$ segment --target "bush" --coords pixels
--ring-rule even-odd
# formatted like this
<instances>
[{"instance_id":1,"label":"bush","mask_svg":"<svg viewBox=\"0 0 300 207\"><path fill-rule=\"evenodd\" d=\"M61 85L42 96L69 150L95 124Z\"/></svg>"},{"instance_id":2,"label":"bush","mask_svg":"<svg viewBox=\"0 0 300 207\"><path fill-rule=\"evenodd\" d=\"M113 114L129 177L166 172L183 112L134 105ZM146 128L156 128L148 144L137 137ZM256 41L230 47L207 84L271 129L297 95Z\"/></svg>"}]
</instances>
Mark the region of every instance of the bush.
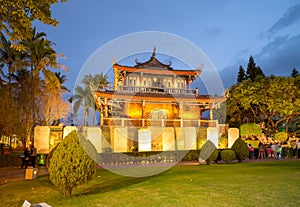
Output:
<instances>
[{"instance_id":1,"label":"bush","mask_svg":"<svg viewBox=\"0 0 300 207\"><path fill-rule=\"evenodd\" d=\"M228 163L234 160L235 158L236 160L236 155L234 151L232 150L222 150L221 153L221 160L222 160L227 163Z\"/></svg>"},{"instance_id":2,"label":"bush","mask_svg":"<svg viewBox=\"0 0 300 207\"><path fill-rule=\"evenodd\" d=\"M50 179L54 184L64 192L64 196L70 197L72 193L72 189L76 186L80 184L88 181L96 171L96 163L88 154L92 155L94 159L97 157L96 150L90 142L86 139L81 134L74 130L66 136L64 140L59 144L57 148L53 153L52 157L50 160L50 165L48 171L49 171Z\"/></svg>"},{"instance_id":3,"label":"bush","mask_svg":"<svg viewBox=\"0 0 300 207\"><path fill-rule=\"evenodd\" d=\"M209 140L208 139L201 149L200 153L199 158L203 160L207 160L214 152L216 150L216 146Z\"/></svg>"},{"instance_id":4,"label":"bush","mask_svg":"<svg viewBox=\"0 0 300 207\"><path fill-rule=\"evenodd\" d=\"M182 162L191 161L198 161L200 151L198 150L180 150L176 151L159 151L137 152L130 152L118 153L108 152L99 154L99 160L101 160L97 163L100 163L104 165L109 164L117 164L136 163L140 163L144 161L152 163L157 162L173 162L184 161Z\"/></svg>"},{"instance_id":5,"label":"bush","mask_svg":"<svg viewBox=\"0 0 300 207\"><path fill-rule=\"evenodd\" d=\"M199 153L200 153L198 149L198 151L196 150L192 150L188 151L177 151L177 155L179 159L180 158L182 157L181 161L198 161L199 157Z\"/></svg>"},{"instance_id":6,"label":"bush","mask_svg":"<svg viewBox=\"0 0 300 207\"><path fill-rule=\"evenodd\" d=\"M52 149L47 156L46 163L47 168L51 167L50 166L50 161L52 157L55 150L56 150L60 143L59 143L53 148Z\"/></svg>"},{"instance_id":7,"label":"bush","mask_svg":"<svg viewBox=\"0 0 300 207\"><path fill-rule=\"evenodd\" d=\"M220 139L219 137L218 148L220 149L224 149L228 147L228 138L227 133L224 133L221 137Z\"/></svg>"},{"instance_id":8,"label":"bush","mask_svg":"<svg viewBox=\"0 0 300 207\"><path fill-rule=\"evenodd\" d=\"M236 155L236 159L238 159L238 162L242 162L241 161L246 159L249 155L249 149L245 141L244 141L240 138L238 138L234 143L232 146L233 147L230 149L234 151Z\"/></svg>"},{"instance_id":9,"label":"bush","mask_svg":"<svg viewBox=\"0 0 300 207\"><path fill-rule=\"evenodd\" d=\"M287 133L285 132L278 132L274 134L274 138L277 142L281 142L286 141L287 137Z\"/></svg>"},{"instance_id":10,"label":"bush","mask_svg":"<svg viewBox=\"0 0 300 207\"><path fill-rule=\"evenodd\" d=\"M212 162L210 161L216 161L218 157L219 152L216 148L215 150L206 161L208 165Z\"/></svg>"},{"instance_id":11,"label":"bush","mask_svg":"<svg viewBox=\"0 0 300 207\"><path fill-rule=\"evenodd\" d=\"M245 123L247 124L242 124L240 127L240 136L254 136L261 135L262 133L262 129L257 124L253 123Z\"/></svg>"},{"instance_id":12,"label":"bush","mask_svg":"<svg viewBox=\"0 0 300 207\"><path fill-rule=\"evenodd\" d=\"M6 167L10 167L21 166L21 154L7 154L1 155L0 153L0 168Z\"/></svg>"}]
</instances>

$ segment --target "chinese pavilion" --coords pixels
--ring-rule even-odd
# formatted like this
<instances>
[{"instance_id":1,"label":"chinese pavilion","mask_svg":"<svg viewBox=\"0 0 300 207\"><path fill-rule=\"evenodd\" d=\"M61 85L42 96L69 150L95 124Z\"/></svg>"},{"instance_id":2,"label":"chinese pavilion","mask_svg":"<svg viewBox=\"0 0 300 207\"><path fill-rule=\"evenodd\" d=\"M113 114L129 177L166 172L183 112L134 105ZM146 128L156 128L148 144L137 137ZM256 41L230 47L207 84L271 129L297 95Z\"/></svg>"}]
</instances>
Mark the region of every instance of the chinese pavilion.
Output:
<instances>
[{"instance_id":1,"label":"chinese pavilion","mask_svg":"<svg viewBox=\"0 0 300 207\"><path fill-rule=\"evenodd\" d=\"M140 62L136 60L136 65L132 66L126 66L115 63L113 64L114 78L114 86L113 90L97 91L93 93L98 109L99 108L101 115L100 125L103 126L107 125L112 126L124 126L147 127L151 126L174 127L187 127L214 126L217 122L212 120L212 110L214 106L224 101L221 97L211 97L208 95L199 95L197 88L193 89L190 87L192 82L201 74L202 66L196 70L188 70L172 69L171 63L167 64L160 62L156 57L155 47L151 57L147 62ZM210 120L201 120L201 115L205 110L210 110Z\"/></svg>"}]
</instances>

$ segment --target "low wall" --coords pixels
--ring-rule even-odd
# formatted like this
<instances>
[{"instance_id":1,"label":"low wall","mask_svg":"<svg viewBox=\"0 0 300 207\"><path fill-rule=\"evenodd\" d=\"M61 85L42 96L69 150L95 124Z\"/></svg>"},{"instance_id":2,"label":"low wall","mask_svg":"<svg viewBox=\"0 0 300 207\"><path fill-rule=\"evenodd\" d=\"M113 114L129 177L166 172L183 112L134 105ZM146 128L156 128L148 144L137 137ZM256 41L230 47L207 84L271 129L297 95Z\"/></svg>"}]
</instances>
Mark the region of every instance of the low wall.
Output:
<instances>
[{"instance_id":1,"label":"low wall","mask_svg":"<svg viewBox=\"0 0 300 207\"><path fill-rule=\"evenodd\" d=\"M108 126L94 127L85 127L69 126L58 128L57 126L55 129L48 126L37 126L34 131L34 142L38 154L48 154L54 146L63 140L71 131L75 130L79 131L89 140L93 143L98 153L109 151L120 152L147 151L165 151L188 150L195 150L200 149L202 145L207 139L212 140L214 144L218 147L218 130L214 127L204 128L206 127L147 127ZM199 133L199 131L205 131L205 133Z\"/></svg>"}]
</instances>

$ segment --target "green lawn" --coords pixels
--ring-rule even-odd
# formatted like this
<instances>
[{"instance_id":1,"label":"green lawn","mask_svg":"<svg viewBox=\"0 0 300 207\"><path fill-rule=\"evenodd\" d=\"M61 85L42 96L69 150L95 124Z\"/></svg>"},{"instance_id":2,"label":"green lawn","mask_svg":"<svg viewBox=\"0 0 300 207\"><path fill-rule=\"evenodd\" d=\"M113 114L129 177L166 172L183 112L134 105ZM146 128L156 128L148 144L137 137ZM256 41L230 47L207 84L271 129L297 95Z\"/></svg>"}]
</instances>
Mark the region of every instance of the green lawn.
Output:
<instances>
[{"instance_id":1,"label":"green lawn","mask_svg":"<svg viewBox=\"0 0 300 207\"><path fill-rule=\"evenodd\" d=\"M33 203L45 202L54 207L59 206L102 206L161 206L165 207L172 206L231 206L277 206L300 206L300 161L296 161L250 162L246 163L216 164L208 166L204 165L177 166L159 175L142 178L137 178L125 177L114 174L102 169L99 169L94 179L87 184L81 186L75 189L71 199L66 199L52 184L47 176L39 178L34 180L13 182L0 186L0 200L1 206L21 206L25 199Z\"/></svg>"}]
</instances>

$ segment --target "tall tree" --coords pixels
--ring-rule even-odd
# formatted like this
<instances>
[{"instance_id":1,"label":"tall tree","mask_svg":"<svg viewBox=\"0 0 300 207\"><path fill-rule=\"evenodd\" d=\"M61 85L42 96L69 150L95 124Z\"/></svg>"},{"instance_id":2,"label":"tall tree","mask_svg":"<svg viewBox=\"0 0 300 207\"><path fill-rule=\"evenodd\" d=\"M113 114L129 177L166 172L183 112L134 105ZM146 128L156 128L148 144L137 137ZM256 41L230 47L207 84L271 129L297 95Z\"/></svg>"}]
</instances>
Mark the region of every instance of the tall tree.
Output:
<instances>
[{"instance_id":1,"label":"tall tree","mask_svg":"<svg viewBox=\"0 0 300 207\"><path fill-rule=\"evenodd\" d=\"M70 90L63 85L67 80L66 77L67 76L60 73L62 72L55 72L55 76L56 76L60 84L60 90L63 92L70 92Z\"/></svg>"},{"instance_id":2,"label":"tall tree","mask_svg":"<svg viewBox=\"0 0 300 207\"><path fill-rule=\"evenodd\" d=\"M78 85L76 85L75 88L75 93L71 98L71 103L72 101L74 115L77 116L79 111L80 107L83 107L84 117L83 124L86 125L87 125L87 117L89 114L89 109L90 107L94 107L94 102L93 98L91 94L91 91L89 87L82 87Z\"/></svg>"},{"instance_id":3,"label":"tall tree","mask_svg":"<svg viewBox=\"0 0 300 207\"><path fill-rule=\"evenodd\" d=\"M18 103L17 99L13 96L8 88L8 85L0 85L0 94L1 98L0 103L0 112L1 116L0 123L0 137L4 136L2 135L9 136L15 135L22 138L25 133L25 127L24 123L21 122L20 115L20 106Z\"/></svg>"},{"instance_id":4,"label":"tall tree","mask_svg":"<svg viewBox=\"0 0 300 207\"><path fill-rule=\"evenodd\" d=\"M246 76L244 68L241 66L239 68L237 79L237 83L241 83L243 81L247 79L247 76Z\"/></svg>"},{"instance_id":5,"label":"tall tree","mask_svg":"<svg viewBox=\"0 0 300 207\"><path fill-rule=\"evenodd\" d=\"M0 64L1 62L0 68L2 77L7 78L8 76L9 83L11 82L12 74L13 74L20 68L27 66L25 59L25 55L24 52L22 52L15 50L12 46L12 42L6 38L6 37L1 31L0 34ZM5 68L9 75L5 75L5 71L2 70Z\"/></svg>"},{"instance_id":6,"label":"tall tree","mask_svg":"<svg viewBox=\"0 0 300 207\"><path fill-rule=\"evenodd\" d=\"M68 107L60 95L68 90L61 84L66 80L64 76L52 72L52 69L58 68L68 70L65 66L57 62L57 58L63 56L56 53L53 47L53 43L46 39L46 34L42 32L36 32L36 28L32 28L32 22L38 20L46 24L56 26L58 22L51 17L51 6L59 2L64 2L67 0L42 0L37 2L36 0L0 0L0 16L1 20L0 25L0 75L10 81L1 89L4 97L8 94L11 96L4 101L0 99L0 105L10 106L6 104L12 99L17 107L18 117L12 116L20 125L14 122L6 122L14 124L15 129L11 128L11 132L22 131L22 137L27 140L31 137L35 124L49 124L52 120L56 120L63 117L67 112ZM9 111L14 112L12 103Z\"/></svg>"},{"instance_id":7,"label":"tall tree","mask_svg":"<svg viewBox=\"0 0 300 207\"><path fill-rule=\"evenodd\" d=\"M63 85L67 80L66 77L67 76L60 73L62 72L55 72L55 76L56 76L59 82L60 86L60 90L54 90L50 95L49 93L50 97L52 95L55 100L55 102L52 101L54 100L49 99L50 102L49 105L52 105L52 114L48 114L50 115L50 117L56 116L57 119L55 120L51 120L52 124L53 125L57 125L59 124L61 119L66 117L70 111L69 102L65 101L63 97L64 94L70 92L70 90Z\"/></svg>"},{"instance_id":8,"label":"tall tree","mask_svg":"<svg viewBox=\"0 0 300 207\"><path fill-rule=\"evenodd\" d=\"M291 77L295 77L294 78L298 76L299 76L299 71L295 68L294 67L291 73Z\"/></svg>"},{"instance_id":9,"label":"tall tree","mask_svg":"<svg viewBox=\"0 0 300 207\"><path fill-rule=\"evenodd\" d=\"M249 57L249 61L248 63L246 72L247 78L251 80L252 81L256 81L256 80L265 76L263 72L259 66L256 66L256 64L254 60L253 56L251 56Z\"/></svg>"},{"instance_id":10,"label":"tall tree","mask_svg":"<svg viewBox=\"0 0 300 207\"><path fill-rule=\"evenodd\" d=\"M89 88L91 93L92 99L94 99L93 96L93 91L103 90L104 89L108 87L110 83L108 81L108 75L101 72L101 73L93 75L89 74L87 74L83 77L82 82L85 86ZM94 125L94 122L96 118L96 113L98 110L97 106L95 102L94 101L92 106L93 114L92 125Z\"/></svg>"},{"instance_id":11,"label":"tall tree","mask_svg":"<svg viewBox=\"0 0 300 207\"><path fill-rule=\"evenodd\" d=\"M31 140L33 134L33 130L36 124L40 124L41 116L42 118L41 109L38 105L42 102L41 97L42 92L41 89L41 84L40 80L35 78L33 79L29 71L25 69L18 71L16 75L14 75L16 81L13 85L14 91L13 95L17 103L20 115L19 119L22 124L24 128L24 134L22 135L24 143Z\"/></svg>"},{"instance_id":12,"label":"tall tree","mask_svg":"<svg viewBox=\"0 0 300 207\"><path fill-rule=\"evenodd\" d=\"M108 75L101 72L101 73L93 75L92 74L88 74L83 77L82 82L86 87L91 87L91 89L95 91L99 90L103 90L104 88L108 87L109 84L108 79Z\"/></svg>"},{"instance_id":13,"label":"tall tree","mask_svg":"<svg viewBox=\"0 0 300 207\"><path fill-rule=\"evenodd\" d=\"M48 25L57 26L58 21L52 17L51 6L56 4L60 1L58 0L39 0L38 2L35 0L0 0L0 20L1 18L0 27L1 31L5 31L5 32L12 41L15 41L27 39L30 35L33 21L37 20L43 23ZM61 2L66 2L66 0L60 0Z\"/></svg>"},{"instance_id":14,"label":"tall tree","mask_svg":"<svg viewBox=\"0 0 300 207\"><path fill-rule=\"evenodd\" d=\"M227 102L228 112L231 117L247 117L248 120L251 119L251 121L256 123L265 122L268 129L273 132L276 130L281 123L289 124L292 119L300 115L300 90L298 78L284 77L267 77L257 81L244 81L240 84L236 85L231 88ZM250 111L251 116L248 115ZM245 121L242 118L241 121Z\"/></svg>"},{"instance_id":15,"label":"tall tree","mask_svg":"<svg viewBox=\"0 0 300 207\"><path fill-rule=\"evenodd\" d=\"M75 88L75 94L71 97L71 101L73 105L73 111L75 116L77 116L80 107L83 107L84 111L84 125L86 125L87 124L86 119L89 114L91 109L94 111L93 116L92 125L94 125L94 121L96 116L97 107L93 96L93 91L102 90L107 87L109 83L108 80L108 75L101 73L93 75L91 74L86 74L83 78L81 82L83 83L83 87L78 85Z\"/></svg>"},{"instance_id":16,"label":"tall tree","mask_svg":"<svg viewBox=\"0 0 300 207\"><path fill-rule=\"evenodd\" d=\"M42 114L42 117L40 118L41 122L41 125L57 125L59 124L61 119L65 118L69 115L70 109L70 105L68 101L64 100L60 92L59 91L53 92L55 91L50 91L49 88L44 85L44 87L42 87L41 100L38 105L41 110Z\"/></svg>"},{"instance_id":17,"label":"tall tree","mask_svg":"<svg viewBox=\"0 0 300 207\"><path fill-rule=\"evenodd\" d=\"M28 40L22 41L23 46L24 45L27 56L30 63L31 69L34 77L39 79L40 75L40 72L42 72L47 86L57 89L60 89L60 84L58 79L55 74L50 70L58 68L68 71L67 67L57 62L58 57L63 56L56 53L52 46L54 43L46 39L45 40L46 34L42 32L36 32L36 28L33 28L32 31L31 36Z\"/></svg>"}]
</instances>

